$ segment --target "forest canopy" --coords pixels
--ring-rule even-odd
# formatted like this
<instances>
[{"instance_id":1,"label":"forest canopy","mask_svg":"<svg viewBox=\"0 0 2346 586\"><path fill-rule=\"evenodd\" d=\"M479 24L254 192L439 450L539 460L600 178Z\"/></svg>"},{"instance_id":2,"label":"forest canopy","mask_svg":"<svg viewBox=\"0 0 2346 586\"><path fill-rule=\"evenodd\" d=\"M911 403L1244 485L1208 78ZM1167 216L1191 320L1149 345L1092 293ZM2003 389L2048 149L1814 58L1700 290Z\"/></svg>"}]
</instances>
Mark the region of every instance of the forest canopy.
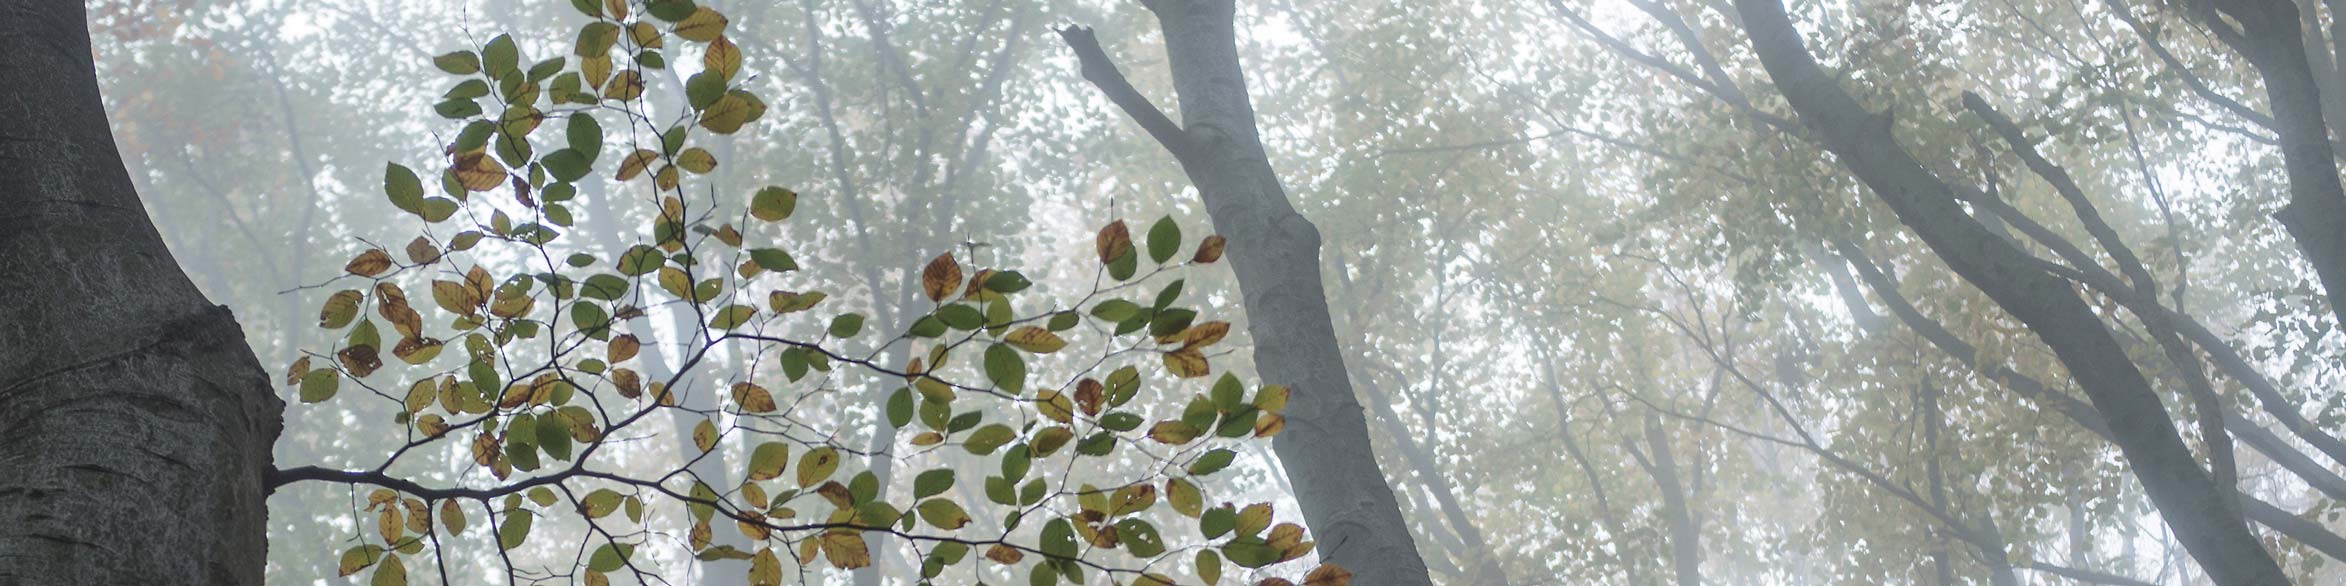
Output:
<instances>
[{"instance_id":1,"label":"forest canopy","mask_svg":"<svg viewBox=\"0 0 2346 586\"><path fill-rule=\"evenodd\" d=\"M2346 581L2346 370L2346 194L2338 175L2346 124L2346 28L2335 2L2266 0L1889 2L1876 0L1141 0L1137 1L643 0L217 2L92 0L86 28L115 148L164 245L204 299L228 307L286 406L267 486L267 580L280 583L1139 584L2322 584Z\"/></svg>"}]
</instances>

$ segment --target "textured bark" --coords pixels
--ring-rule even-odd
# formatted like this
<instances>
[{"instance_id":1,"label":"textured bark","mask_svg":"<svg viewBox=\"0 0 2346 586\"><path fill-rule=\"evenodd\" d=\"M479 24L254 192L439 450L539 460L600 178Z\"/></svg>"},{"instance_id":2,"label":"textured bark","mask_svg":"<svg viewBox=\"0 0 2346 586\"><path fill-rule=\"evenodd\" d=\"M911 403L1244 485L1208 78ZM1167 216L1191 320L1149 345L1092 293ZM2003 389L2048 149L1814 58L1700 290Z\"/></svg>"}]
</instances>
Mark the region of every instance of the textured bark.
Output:
<instances>
[{"instance_id":1,"label":"textured bark","mask_svg":"<svg viewBox=\"0 0 2346 586\"><path fill-rule=\"evenodd\" d=\"M0 283L0 385L0 499L0 584L260 584L266 555L264 483L283 409L229 311L206 300L178 267L147 217L116 150L100 100L81 3L11 2L0 9L0 114Z\"/></svg>"},{"instance_id":2,"label":"textured bark","mask_svg":"<svg viewBox=\"0 0 2346 586\"><path fill-rule=\"evenodd\" d=\"M1372 450L1366 423L1335 335L1322 283L1319 229L1294 210L1269 163L1260 138L1236 45L1233 0L1148 0L1144 3L1160 20L1182 120L1177 127L1126 82L1087 29L1071 27L1060 32L1082 61L1083 75L1145 128L1178 160L1203 199L1217 232L1228 239L1227 255L1240 286L1258 370L1265 383L1285 385L1293 390L1286 429L1273 442L1324 561L1350 569L1358 586L1430 585L1430 578Z\"/></svg>"},{"instance_id":3,"label":"textured bark","mask_svg":"<svg viewBox=\"0 0 2346 586\"><path fill-rule=\"evenodd\" d=\"M1959 206L1954 190L1913 158L1891 135L1889 118L1869 113L1814 61L1778 0L1737 0L1735 4L1762 64L1789 103L1829 150L1958 274L2023 323L2056 353L2109 424L2117 445L2163 517L2218 585L2287 584L2285 574L2244 523L2233 492L2217 484L2186 446L2156 392L2091 309L2065 282L2041 269L2033 257L1987 231Z\"/></svg>"}]
</instances>

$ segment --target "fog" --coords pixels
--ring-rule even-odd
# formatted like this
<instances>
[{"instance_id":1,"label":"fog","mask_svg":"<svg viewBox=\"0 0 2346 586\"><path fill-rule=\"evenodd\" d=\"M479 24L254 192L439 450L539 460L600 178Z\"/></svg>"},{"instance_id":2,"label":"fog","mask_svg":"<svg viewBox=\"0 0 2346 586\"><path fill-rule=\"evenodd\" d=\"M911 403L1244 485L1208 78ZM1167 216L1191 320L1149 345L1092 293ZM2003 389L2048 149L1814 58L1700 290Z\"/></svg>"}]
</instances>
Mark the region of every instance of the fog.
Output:
<instances>
[{"instance_id":1,"label":"fog","mask_svg":"<svg viewBox=\"0 0 2346 586\"><path fill-rule=\"evenodd\" d=\"M1445 584L2185 584L2346 582L2339 292L2346 284L2336 134L2346 127L2346 47L2332 2L1867 2L1767 0L1236 1L1234 40L1246 91L1196 80L1214 63L1165 16L1217 0L696 0L722 17L704 31L666 2L96 1L86 5L97 74L123 164L173 257L210 301L230 308L286 407L274 466L314 471L268 495L268 582L296 585L378 579L394 563L411 583L992 584L1091 580L1204 582L1207 551L1221 583L1333 585L1322 563L1355 569L1350 584ZM1202 488L1205 508L1270 504L1269 559L1247 564L1172 492ZM1088 30L1142 109L1087 71L1068 26ZM1234 170L1258 142L1296 223ZM1251 101L1253 128L1183 121L1233 115L1211 90ZM2276 30L2233 4L2270 4L2311 17ZM1044 560L1066 523L1075 518L1082 561ZM1314 323L1332 326L1337 363L1316 361ZM1397 511L1406 536L1376 530L1377 510ZM1008 490L1038 478L1039 502Z\"/></svg>"}]
</instances>

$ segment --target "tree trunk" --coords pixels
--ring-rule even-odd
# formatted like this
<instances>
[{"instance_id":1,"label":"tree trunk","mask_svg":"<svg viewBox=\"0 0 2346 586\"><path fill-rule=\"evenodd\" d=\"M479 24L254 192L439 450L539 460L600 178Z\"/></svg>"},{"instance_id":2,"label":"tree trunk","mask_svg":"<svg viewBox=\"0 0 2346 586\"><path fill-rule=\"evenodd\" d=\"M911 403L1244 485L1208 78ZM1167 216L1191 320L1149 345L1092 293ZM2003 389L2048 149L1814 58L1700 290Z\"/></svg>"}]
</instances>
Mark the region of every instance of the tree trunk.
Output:
<instances>
[{"instance_id":1,"label":"tree trunk","mask_svg":"<svg viewBox=\"0 0 2346 586\"><path fill-rule=\"evenodd\" d=\"M2297 5L2285 0L2217 0L2210 4L2240 24L2238 32L2211 11L2201 11L2209 26L2245 56L2261 75L2272 109L2291 194L2290 201L2275 214L2312 265L2327 294L2333 316L2346 323L2346 232L2337 228L2346 224L2346 188L2342 188L2336 159L2324 117L2320 89L2305 50Z\"/></svg>"},{"instance_id":2,"label":"tree trunk","mask_svg":"<svg viewBox=\"0 0 2346 586\"><path fill-rule=\"evenodd\" d=\"M2108 422L2118 446L2165 519L2215 582L2222 586L2287 584L2284 573L2243 521L2234 491L2215 482L2186 446L2155 391L2090 308L2066 282L2039 269L2029 255L1987 231L1958 205L1955 191L1895 142L1888 117L1869 113L1814 61L1778 0L1737 0L1735 4L1762 64L1790 104L1826 147L1957 273L2022 322L2054 351Z\"/></svg>"},{"instance_id":3,"label":"tree trunk","mask_svg":"<svg viewBox=\"0 0 2346 586\"><path fill-rule=\"evenodd\" d=\"M1236 46L1233 0L1144 0L1160 21L1183 123L1178 126L1129 85L1087 29L1071 27L1060 32L1082 61L1083 75L1140 124L1178 160L1204 200L1216 231L1227 238L1228 254L1242 293L1257 366L1264 383L1285 385L1293 391L1285 430L1273 442L1324 561L1352 570L1360 586L1431 584L1430 578L1372 450L1366 423L1335 336L1322 281L1319 230L1293 208L1269 163L1260 137Z\"/></svg>"},{"instance_id":4,"label":"tree trunk","mask_svg":"<svg viewBox=\"0 0 2346 586\"><path fill-rule=\"evenodd\" d=\"M0 242L0 362L0 450L0 584L261 584L266 555L264 481L283 409L228 309L209 303L177 266L139 201L113 141L98 90L81 3L12 1L0 11L0 105Z\"/></svg>"},{"instance_id":5,"label":"tree trunk","mask_svg":"<svg viewBox=\"0 0 2346 586\"><path fill-rule=\"evenodd\" d=\"M1700 534L1686 497L1687 493L1678 477L1678 468L1670 443L1670 439L1657 420L1649 416L1644 422L1643 430L1650 456L1649 470L1663 499L1662 514L1669 524L1674 579L1677 586L1698 586L1702 585Z\"/></svg>"}]
</instances>

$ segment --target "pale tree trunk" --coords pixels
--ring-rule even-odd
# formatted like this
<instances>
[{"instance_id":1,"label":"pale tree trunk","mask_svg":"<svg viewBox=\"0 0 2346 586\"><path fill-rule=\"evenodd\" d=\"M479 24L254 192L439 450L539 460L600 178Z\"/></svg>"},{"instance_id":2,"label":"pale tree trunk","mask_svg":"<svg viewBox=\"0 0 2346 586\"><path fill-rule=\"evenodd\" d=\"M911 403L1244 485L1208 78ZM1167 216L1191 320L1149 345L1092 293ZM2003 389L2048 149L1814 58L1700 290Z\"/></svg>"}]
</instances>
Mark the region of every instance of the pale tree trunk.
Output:
<instances>
[{"instance_id":1,"label":"pale tree trunk","mask_svg":"<svg viewBox=\"0 0 2346 586\"><path fill-rule=\"evenodd\" d=\"M1242 293L1258 371L1264 382L1292 388L1287 429L1273 441L1323 560L1351 570L1359 586L1420 585L1432 582L1372 451L1367 426L1336 339L1322 283L1319 230L1293 208L1270 165L1261 142L1236 45L1234 0L1143 0L1160 21L1183 123L1175 124L1127 82L1087 28L1069 27L1060 33L1082 62L1083 75L1170 151L1200 193L1217 232L1227 238L1229 258Z\"/></svg>"},{"instance_id":2,"label":"pale tree trunk","mask_svg":"<svg viewBox=\"0 0 2346 586\"><path fill-rule=\"evenodd\" d=\"M264 482L283 409L228 309L209 303L178 267L139 202L112 139L99 94L80 2L11 2L0 7L0 124L0 395L0 556L0 584L260 584L266 556Z\"/></svg>"},{"instance_id":3,"label":"pale tree trunk","mask_svg":"<svg viewBox=\"0 0 2346 586\"><path fill-rule=\"evenodd\" d=\"M2237 492L2211 475L2186 446L2156 393L2107 328L2067 282L2041 270L2027 253L1990 233L1960 207L1955 188L1930 172L1893 138L1889 117L1867 112L1810 54L1779 0L1735 0L1735 6L1762 65L1795 111L1827 148L1953 270L2028 327L2067 367L2096 409L2107 419L2114 440L2162 515L2214 581L2221 586L2286 584L2285 574L2244 522Z\"/></svg>"}]
</instances>

